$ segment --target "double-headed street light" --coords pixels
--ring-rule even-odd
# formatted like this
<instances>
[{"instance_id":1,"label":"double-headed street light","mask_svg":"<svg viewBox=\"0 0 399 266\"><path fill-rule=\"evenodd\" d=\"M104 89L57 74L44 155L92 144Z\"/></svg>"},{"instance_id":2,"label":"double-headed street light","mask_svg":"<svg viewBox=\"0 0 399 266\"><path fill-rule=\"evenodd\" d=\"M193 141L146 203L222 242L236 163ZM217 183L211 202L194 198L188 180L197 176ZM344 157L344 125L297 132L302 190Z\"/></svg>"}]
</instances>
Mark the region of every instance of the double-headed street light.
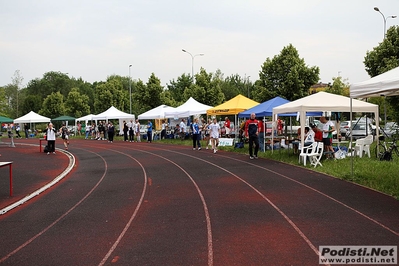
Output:
<instances>
[{"instance_id":1,"label":"double-headed street light","mask_svg":"<svg viewBox=\"0 0 399 266\"><path fill-rule=\"evenodd\" d=\"M186 53L187 53L191 56L192 60L192 79L194 79L194 58L197 56L201 56L205 55L203 53L199 54L193 55L189 52L184 49L181 50Z\"/></svg>"},{"instance_id":2,"label":"double-headed street light","mask_svg":"<svg viewBox=\"0 0 399 266\"><path fill-rule=\"evenodd\" d=\"M131 69L132 65L130 63L129 68L129 91L130 107L130 114L132 114L132 106L131 91Z\"/></svg>"},{"instance_id":3,"label":"double-headed street light","mask_svg":"<svg viewBox=\"0 0 399 266\"><path fill-rule=\"evenodd\" d=\"M386 36L386 23L388 18L395 18L398 16L394 15L386 17L384 15L379 9L378 7L374 7L374 10L378 12L382 15L384 22L384 40Z\"/></svg>"}]
</instances>

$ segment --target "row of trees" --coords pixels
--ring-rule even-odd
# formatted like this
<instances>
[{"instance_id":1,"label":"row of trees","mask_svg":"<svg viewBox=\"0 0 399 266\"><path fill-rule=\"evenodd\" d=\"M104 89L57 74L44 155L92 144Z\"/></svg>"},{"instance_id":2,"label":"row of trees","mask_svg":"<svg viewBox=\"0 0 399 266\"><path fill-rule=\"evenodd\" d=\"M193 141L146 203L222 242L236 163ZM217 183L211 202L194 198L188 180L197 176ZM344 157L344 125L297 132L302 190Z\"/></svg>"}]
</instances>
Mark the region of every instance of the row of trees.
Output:
<instances>
[{"instance_id":1,"label":"row of trees","mask_svg":"<svg viewBox=\"0 0 399 266\"><path fill-rule=\"evenodd\" d=\"M162 104L173 106L178 106L191 97L207 105L216 106L240 94L247 96L258 102L263 102L277 96L283 97L291 101L301 98L309 94L309 88L319 81L319 68L315 66L307 66L304 59L300 58L299 53L293 45L289 44L277 55L272 58L267 58L261 67L258 80L253 83L246 78L236 75L225 77L219 69L214 73L209 73L203 68L196 74L194 78L187 74L183 74L163 87L159 78L153 72L146 82L139 80L131 80L127 77L115 75L109 76L106 81L102 81L91 83L85 81L81 78L74 78L60 72L47 72L40 78L29 81L25 88L21 87L23 79L18 71L15 72L12 83L0 88L0 94L4 95L0 104L0 115L16 118L32 110L46 116L53 118L63 115L78 117L91 113L99 113L107 109L112 105L125 112L130 112L130 97L129 92L131 87L132 112L137 115ZM375 75L397 66L399 55L399 28L390 28L385 41L366 55L365 60L366 69L371 76ZM348 96L348 84L340 77L336 77L327 91ZM388 58L390 60L384 60L380 58ZM396 110L391 106L389 110Z\"/></svg>"}]
</instances>

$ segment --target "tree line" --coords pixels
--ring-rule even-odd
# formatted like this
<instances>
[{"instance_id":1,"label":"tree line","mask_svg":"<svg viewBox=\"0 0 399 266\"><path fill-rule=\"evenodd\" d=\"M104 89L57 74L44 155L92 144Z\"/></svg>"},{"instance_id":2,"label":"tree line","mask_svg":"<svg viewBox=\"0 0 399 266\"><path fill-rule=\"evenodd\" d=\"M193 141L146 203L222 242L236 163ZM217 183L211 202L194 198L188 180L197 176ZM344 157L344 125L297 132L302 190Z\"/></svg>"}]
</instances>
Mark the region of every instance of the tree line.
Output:
<instances>
[{"instance_id":1,"label":"tree line","mask_svg":"<svg viewBox=\"0 0 399 266\"><path fill-rule=\"evenodd\" d=\"M254 82L237 74L225 77L221 70L211 73L202 68L193 77L185 73L169 82L165 87L161 85L161 81L153 72L146 82L142 80L132 80L128 77L116 75L108 76L106 80L90 83L80 78L70 77L64 73L53 71L45 73L42 78L37 78L28 82L25 88L21 87L23 78L17 69L11 83L0 88L0 93L4 96L0 102L0 114L7 117L16 118L29 112L34 111L42 115L52 118L64 115L79 117L92 113L100 113L113 106L129 114L131 106L132 113L138 115L162 104L177 107L191 97L204 104L216 106L240 94L259 102L263 102L278 96L285 98L292 101L308 95L310 87L319 81L319 67L306 65L305 60L299 56L297 49L291 43L281 50L280 54L276 55L272 58L266 58L265 62L260 66L259 78ZM398 65L399 53L399 27L393 27L388 30L387 35L383 42L371 52L367 52L364 62L367 70L371 76L384 72ZM349 92L349 84L340 77L333 77L326 91L347 96ZM385 56L387 52L396 56L396 60L381 60L381 56ZM397 107L389 106L389 114L393 117L392 113ZM393 98L391 105L396 105ZM373 99L378 103L379 99Z\"/></svg>"}]
</instances>

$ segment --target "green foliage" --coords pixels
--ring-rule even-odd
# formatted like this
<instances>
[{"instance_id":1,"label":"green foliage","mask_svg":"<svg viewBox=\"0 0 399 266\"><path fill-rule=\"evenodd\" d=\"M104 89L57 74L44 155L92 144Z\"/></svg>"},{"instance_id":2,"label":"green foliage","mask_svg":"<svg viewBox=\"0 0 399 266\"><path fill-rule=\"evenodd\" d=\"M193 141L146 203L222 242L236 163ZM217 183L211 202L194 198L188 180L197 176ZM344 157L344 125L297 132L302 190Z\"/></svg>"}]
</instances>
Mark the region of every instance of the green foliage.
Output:
<instances>
[{"instance_id":1,"label":"green foliage","mask_svg":"<svg viewBox=\"0 0 399 266\"><path fill-rule=\"evenodd\" d=\"M89 98L87 95L82 95L79 90L79 88L72 88L69 94L65 103L65 105L66 115L67 115L78 118L90 113Z\"/></svg>"},{"instance_id":2,"label":"green foliage","mask_svg":"<svg viewBox=\"0 0 399 266\"><path fill-rule=\"evenodd\" d=\"M182 74L181 76L177 78L177 81L173 80L169 82L171 83L167 85L167 89L170 93L170 97L174 99L176 103L182 103L185 101L183 97L184 97L184 91L188 88L193 84L192 78L190 75Z\"/></svg>"},{"instance_id":3,"label":"green foliage","mask_svg":"<svg viewBox=\"0 0 399 266\"><path fill-rule=\"evenodd\" d=\"M335 77L337 78L333 78L333 84L325 90L326 92L349 97L349 90L350 84L346 81L348 80L343 80L342 77Z\"/></svg>"},{"instance_id":4,"label":"green foliage","mask_svg":"<svg viewBox=\"0 0 399 266\"><path fill-rule=\"evenodd\" d=\"M291 44L286 47L284 47L280 54L274 57L273 59L267 58L263 65L259 74L260 80L255 84L254 99L259 102L263 102L277 96L285 98L291 101L301 98L308 95L309 88L319 80L319 67L307 67L304 60L299 57L299 53L294 46Z\"/></svg>"},{"instance_id":5,"label":"green foliage","mask_svg":"<svg viewBox=\"0 0 399 266\"><path fill-rule=\"evenodd\" d=\"M364 59L365 68L368 74L372 77L376 76L394 68L399 66L399 26L393 26L388 29L385 39L376 47L372 51L368 51ZM399 96L392 96L386 98L387 104L387 113L389 117L395 121L399 121ZM385 113L381 109L380 105L380 114Z\"/></svg>"},{"instance_id":6,"label":"green foliage","mask_svg":"<svg viewBox=\"0 0 399 266\"><path fill-rule=\"evenodd\" d=\"M55 118L59 116L65 115L65 110L64 99L63 95L59 92L53 92L44 99L43 103L42 108L39 112L41 115L52 118Z\"/></svg>"}]
</instances>

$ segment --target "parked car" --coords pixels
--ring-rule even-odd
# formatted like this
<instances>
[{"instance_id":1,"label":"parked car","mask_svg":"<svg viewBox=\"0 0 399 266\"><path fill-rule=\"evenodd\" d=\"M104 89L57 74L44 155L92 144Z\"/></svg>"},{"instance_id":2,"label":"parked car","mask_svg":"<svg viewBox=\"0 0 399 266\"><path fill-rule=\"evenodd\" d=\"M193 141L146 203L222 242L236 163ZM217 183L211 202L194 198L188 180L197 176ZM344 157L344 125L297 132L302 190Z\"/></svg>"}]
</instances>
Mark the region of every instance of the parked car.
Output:
<instances>
[{"instance_id":1,"label":"parked car","mask_svg":"<svg viewBox=\"0 0 399 266\"><path fill-rule=\"evenodd\" d=\"M383 130L388 137L392 137L394 135L398 135L399 133L399 127L397 123L395 122L389 122L384 126Z\"/></svg>"},{"instance_id":2,"label":"parked car","mask_svg":"<svg viewBox=\"0 0 399 266\"><path fill-rule=\"evenodd\" d=\"M366 123L359 122L359 123L353 125L352 134L352 139L355 140L360 138L364 138L369 135L372 135L373 133L373 129L369 123L368 125L368 129ZM349 130L346 134L346 138L350 136L350 132Z\"/></svg>"}]
</instances>

